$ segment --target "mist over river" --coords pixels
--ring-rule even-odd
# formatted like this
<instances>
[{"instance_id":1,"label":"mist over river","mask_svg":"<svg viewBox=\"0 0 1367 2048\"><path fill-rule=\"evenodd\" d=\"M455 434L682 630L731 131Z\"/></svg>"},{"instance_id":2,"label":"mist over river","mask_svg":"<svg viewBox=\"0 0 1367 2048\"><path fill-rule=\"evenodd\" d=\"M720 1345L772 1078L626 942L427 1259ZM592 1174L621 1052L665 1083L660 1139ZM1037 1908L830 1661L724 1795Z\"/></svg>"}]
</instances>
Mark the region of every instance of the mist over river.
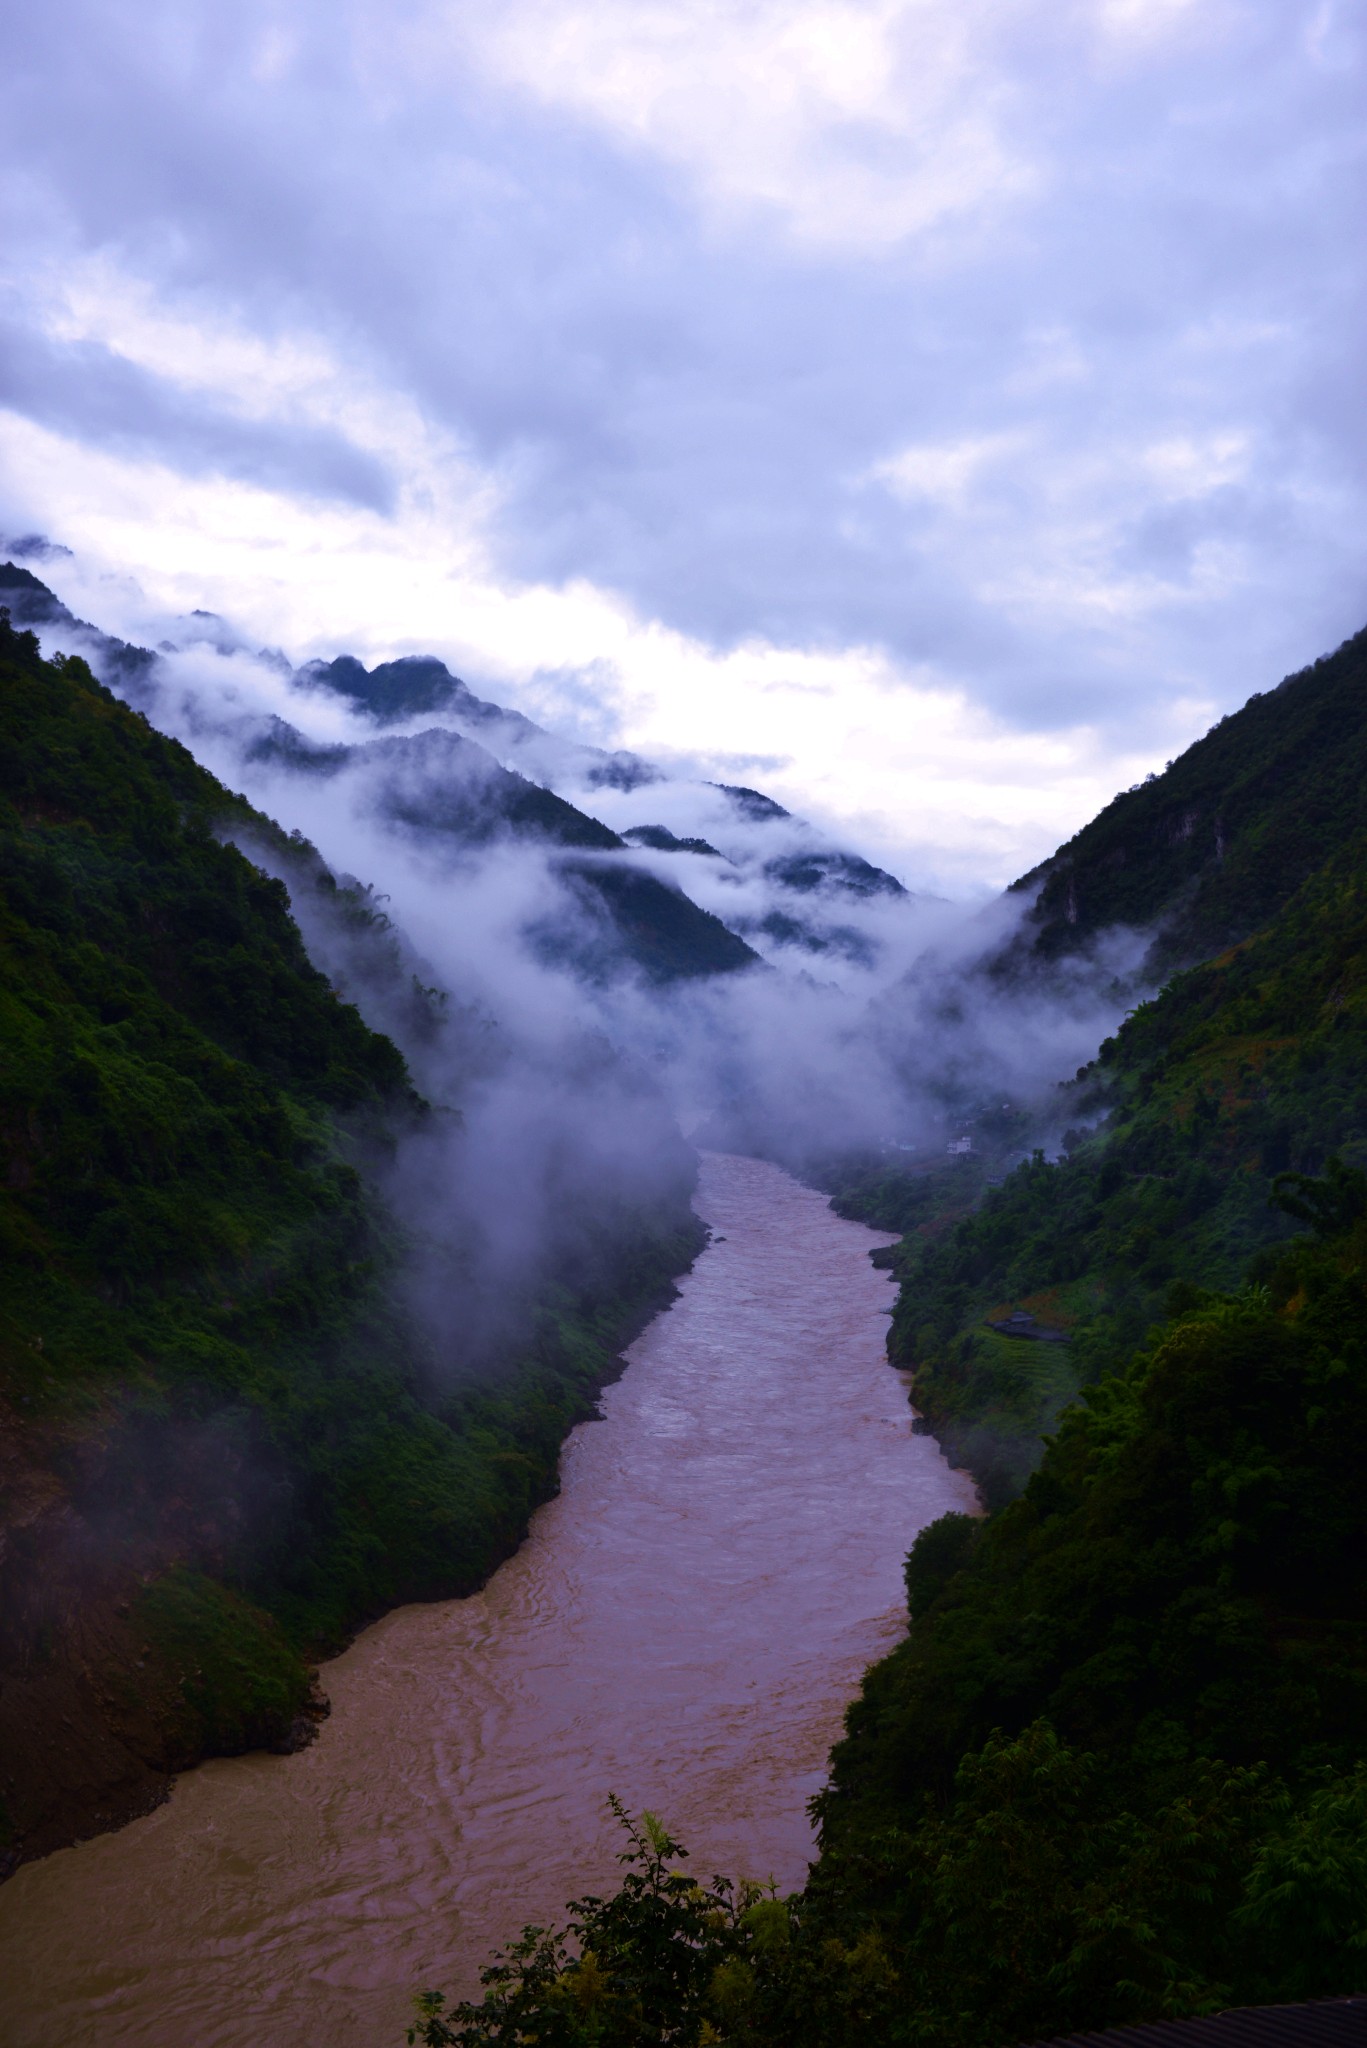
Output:
<instances>
[{"instance_id":1,"label":"mist over river","mask_svg":"<svg viewBox=\"0 0 1367 2048\"><path fill-rule=\"evenodd\" d=\"M693 1868L801 1883L813 1846L806 1809L862 1671L903 1629L902 1559L918 1529L947 1510L973 1506L971 1482L946 1466L933 1439L913 1436L905 1386L883 1355L891 1286L867 1255L890 1237L834 1217L824 1197L762 1161L705 1153L696 1207L715 1233L674 1303L631 1347L627 1372L565 1446L560 1496L536 1514L528 1540L478 1597L395 1611L323 1671L334 1710L314 1747L296 1756L217 1760L182 1778L169 1803L142 1821L24 1868L0 1892L0 2038L8 2048L151 2048L398 2047L416 1987L473 1988L479 1965L528 1920L558 1917L567 1896L614 1883L619 1841L604 1804L608 1792L658 1811L691 1850Z\"/></svg>"}]
</instances>

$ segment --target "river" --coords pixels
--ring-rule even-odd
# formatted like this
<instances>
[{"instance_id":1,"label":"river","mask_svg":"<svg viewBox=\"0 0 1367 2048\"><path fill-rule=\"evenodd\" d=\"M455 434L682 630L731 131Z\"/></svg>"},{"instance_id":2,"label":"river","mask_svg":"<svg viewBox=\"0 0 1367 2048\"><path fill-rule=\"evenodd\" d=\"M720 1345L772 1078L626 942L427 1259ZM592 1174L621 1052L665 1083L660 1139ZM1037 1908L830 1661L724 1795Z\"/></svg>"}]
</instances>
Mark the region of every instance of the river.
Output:
<instances>
[{"instance_id":1,"label":"river","mask_svg":"<svg viewBox=\"0 0 1367 2048\"><path fill-rule=\"evenodd\" d=\"M23 1868L0 1891L0 2038L7 2048L287 2048L316 2038L334 2048L399 2048L415 1987L471 1988L480 1963L527 1920L552 1918L574 1892L612 1884L618 1841L604 1805L608 1792L657 1811L692 1851L693 1867L800 1884L813 1847L806 1809L863 1668L896 1639L904 1623L900 1562L918 1529L947 1510L973 1506L972 1487L912 1425L904 1381L884 1361L890 1280L870 1266L868 1250L892 1239L835 1217L823 1196L762 1161L705 1153L696 1207L714 1233L676 1300L629 1349L627 1370L564 1448L561 1494L536 1514L527 1542L475 1598L396 1610L323 1670L334 1710L317 1743L297 1756L218 1759L181 1778L170 1801L146 1819Z\"/></svg>"}]
</instances>

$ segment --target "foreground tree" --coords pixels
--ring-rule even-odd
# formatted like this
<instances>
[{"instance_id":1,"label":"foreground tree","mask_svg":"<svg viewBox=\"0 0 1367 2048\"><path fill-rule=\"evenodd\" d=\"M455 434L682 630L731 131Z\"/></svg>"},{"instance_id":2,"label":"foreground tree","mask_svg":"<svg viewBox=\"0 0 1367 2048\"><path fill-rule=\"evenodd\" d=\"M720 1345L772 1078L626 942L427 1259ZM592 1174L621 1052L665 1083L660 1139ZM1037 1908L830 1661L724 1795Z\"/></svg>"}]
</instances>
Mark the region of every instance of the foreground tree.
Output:
<instances>
[{"instance_id":1,"label":"foreground tree","mask_svg":"<svg viewBox=\"0 0 1367 2048\"><path fill-rule=\"evenodd\" d=\"M715 1876L704 1885L677 1867L688 1853L649 1811L636 1820L614 1796L608 1803L627 1836L623 1883L610 1898L590 1896L571 1903L562 1930L526 1926L520 1940L481 1973L482 1999L452 2004L436 1990L418 1997L418 2020L407 2032L410 2048L725 2048L819 2040L824 2048L848 2048L885 2035L896 2004L897 1984L876 1933L866 1930L849 1943L802 1921L802 1897L780 1898L772 1887Z\"/></svg>"}]
</instances>

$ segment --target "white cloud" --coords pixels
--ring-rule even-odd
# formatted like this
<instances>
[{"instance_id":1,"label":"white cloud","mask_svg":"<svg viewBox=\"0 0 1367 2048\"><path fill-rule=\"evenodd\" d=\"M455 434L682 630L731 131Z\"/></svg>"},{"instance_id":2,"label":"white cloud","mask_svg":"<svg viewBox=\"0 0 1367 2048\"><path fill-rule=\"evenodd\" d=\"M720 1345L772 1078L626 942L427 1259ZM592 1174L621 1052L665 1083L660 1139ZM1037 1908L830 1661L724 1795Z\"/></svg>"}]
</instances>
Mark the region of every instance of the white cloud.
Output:
<instances>
[{"instance_id":1,"label":"white cloud","mask_svg":"<svg viewBox=\"0 0 1367 2048\"><path fill-rule=\"evenodd\" d=\"M586 687L602 712L593 738L735 780L735 756L773 760L778 739L784 765L760 777L771 794L865 846L918 886L995 886L1027 867L1154 761L1150 750L1117 749L1088 727L1026 735L975 707L958 686L860 647L825 654L753 640L726 654L636 614L621 600L582 581L556 588L503 581L462 522L461 505L407 502L393 519L355 508L298 505L248 485L183 477L159 465L79 450L11 415L0 414L0 459L27 502L78 551L75 562L42 572L94 623L135 638L159 637L168 615L203 608L223 613L256 644L282 646L296 659L351 650L370 662L409 652L436 651L477 687L549 724L584 731ZM1185 705L1182 722L1157 738L1169 747L1199 728L1210 707Z\"/></svg>"},{"instance_id":2,"label":"white cloud","mask_svg":"<svg viewBox=\"0 0 1367 2048\"><path fill-rule=\"evenodd\" d=\"M1210 432L1202 436L1180 435L1158 441L1143 450L1141 461L1162 491L1175 497L1212 490L1245 477L1249 472L1253 437L1247 429Z\"/></svg>"},{"instance_id":3,"label":"white cloud","mask_svg":"<svg viewBox=\"0 0 1367 2048\"><path fill-rule=\"evenodd\" d=\"M1039 87L1021 53L1040 29L1040 9L1026 0L635 0L500 0L500 5L437 10L414 39L425 61L456 48L499 82L582 117L689 173L709 210L723 219L760 207L803 243L876 254L890 244L947 223L980 222L1037 194L1060 171L1031 102ZM1068 52L1080 71L1131 69L1185 40L1216 40L1235 26L1236 8L1187 0L1078 0L1052 13L1046 43Z\"/></svg>"},{"instance_id":4,"label":"white cloud","mask_svg":"<svg viewBox=\"0 0 1367 2048\"><path fill-rule=\"evenodd\" d=\"M1102 36L1119 52L1133 52L1168 42L1172 37L1194 31L1207 34L1227 29L1236 9L1206 0L1098 0L1095 19Z\"/></svg>"},{"instance_id":5,"label":"white cloud","mask_svg":"<svg viewBox=\"0 0 1367 2048\"><path fill-rule=\"evenodd\" d=\"M1035 170L1008 133L1009 80L982 60L1001 9L987 0L674 0L512 0L512 4L433 14L405 46L404 62L475 62L492 80L587 120L689 174L710 211L722 219L757 207L783 223L798 239L828 247L876 249L947 220L1012 201L1034 187Z\"/></svg>"},{"instance_id":6,"label":"white cloud","mask_svg":"<svg viewBox=\"0 0 1367 2048\"><path fill-rule=\"evenodd\" d=\"M912 445L872 466L869 474L872 480L884 483L899 496L912 500L927 499L956 509L964 506L972 489L995 464L1023 452L1030 438L1023 430L967 438L952 443Z\"/></svg>"},{"instance_id":7,"label":"white cloud","mask_svg":"<svg viewBox=\"0 0 1367 2048\"><path fill-rule=\"evenodd\" d=\"M204 0L149 0L135 31L96 0L75 0L71 22L30 10L16 26L0 91L0 157L9 171L7 336L24 360L1 435L10 530L45 527L98 567L132 570L158 607L214 606L295 652L438 650L489 689L598 737L677 754L788 760L782 794L876 835L891 865L941 832L960 872L1007 874L1221 710L1361 624L1367 437L1360 422L1360 103L1347 13L1188 0L865 0L487 0L328 12L306 0L249 0L227 35ZM139 605L116 580L106 599L134 629Z\"/></svg>"},{"instance_id":8,"label":"white cloud","mask_svg":"<svg viewBox=\"0 0 1367 2048\"><path fill-rule=\"evenodd\" d=\"M253 324L208 292L168 295L102 250L36 271L24 280L27 309L35 329L64 344L94 343L180 391L203 398L241 418L257 421L305 420L311 425L333 428L401 470L410 491L439 478L448 494L458 489L469 499L488 485L466 461L453 435L440 433L408 395L383 378L354 345L344 352L336 340L296 324L267 329ZM491 508L487 496L470 513L487 519Z\"/></svg>"},{"instance_id":9,"label":"white cloud","mask_svg":"<svg viewBox=\"0 0 1367 2048\"><path fill-rule=\"evenodd\" d=\"M268 86L277 84L287 76L297 56L298 38L281 23L271 23L258 36L251 72L258 83Z\"/></svg>"}]
</instances>

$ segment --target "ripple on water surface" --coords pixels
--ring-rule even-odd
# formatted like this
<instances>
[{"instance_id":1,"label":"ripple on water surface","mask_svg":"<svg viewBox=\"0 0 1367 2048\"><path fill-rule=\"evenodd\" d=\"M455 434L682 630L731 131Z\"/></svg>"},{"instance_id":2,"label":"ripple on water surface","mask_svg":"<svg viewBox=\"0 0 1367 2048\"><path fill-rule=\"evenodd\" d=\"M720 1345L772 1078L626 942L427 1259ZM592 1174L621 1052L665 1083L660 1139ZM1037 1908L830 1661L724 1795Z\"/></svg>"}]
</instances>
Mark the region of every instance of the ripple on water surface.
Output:
<instances>
[{"instance_id":1,"label":"ripple on water surface","mask_svg":"<svg viewBox=\"0 0 1367 2048\"><path fill-rule=\"evenodd\" d=\"M704 1154L697 1208L717 1234L668 1310L630 1347L628 1373L603 1395L603 1419L577 1428L563 1453L561 1495L537 1514L528 1541L475 1598L397 1610L324 1671L334 1710L315 1746L296 1756L218 1760L181 1779L170 1802L145 1820L22 1869L0 1893L0 2037L8 2048L285 2048L312 2037L338 2048L398 2048L412 1990L423 1983L472 1986L480 1961L528 1920L555 1917L569 1894L612 1883L618 1845L603 1806L608 1791L661 1812L702 1867L800 1884L812 1849L806 1809L863 1668L901 1632L901 1560L920 1526L973 1497L930 1438L912 1436L904 1386L883 1358L890 1285L866 1254L890 1238L834 1217L823 1196L762 1161Z\"/></svg>"}]
</instances>

